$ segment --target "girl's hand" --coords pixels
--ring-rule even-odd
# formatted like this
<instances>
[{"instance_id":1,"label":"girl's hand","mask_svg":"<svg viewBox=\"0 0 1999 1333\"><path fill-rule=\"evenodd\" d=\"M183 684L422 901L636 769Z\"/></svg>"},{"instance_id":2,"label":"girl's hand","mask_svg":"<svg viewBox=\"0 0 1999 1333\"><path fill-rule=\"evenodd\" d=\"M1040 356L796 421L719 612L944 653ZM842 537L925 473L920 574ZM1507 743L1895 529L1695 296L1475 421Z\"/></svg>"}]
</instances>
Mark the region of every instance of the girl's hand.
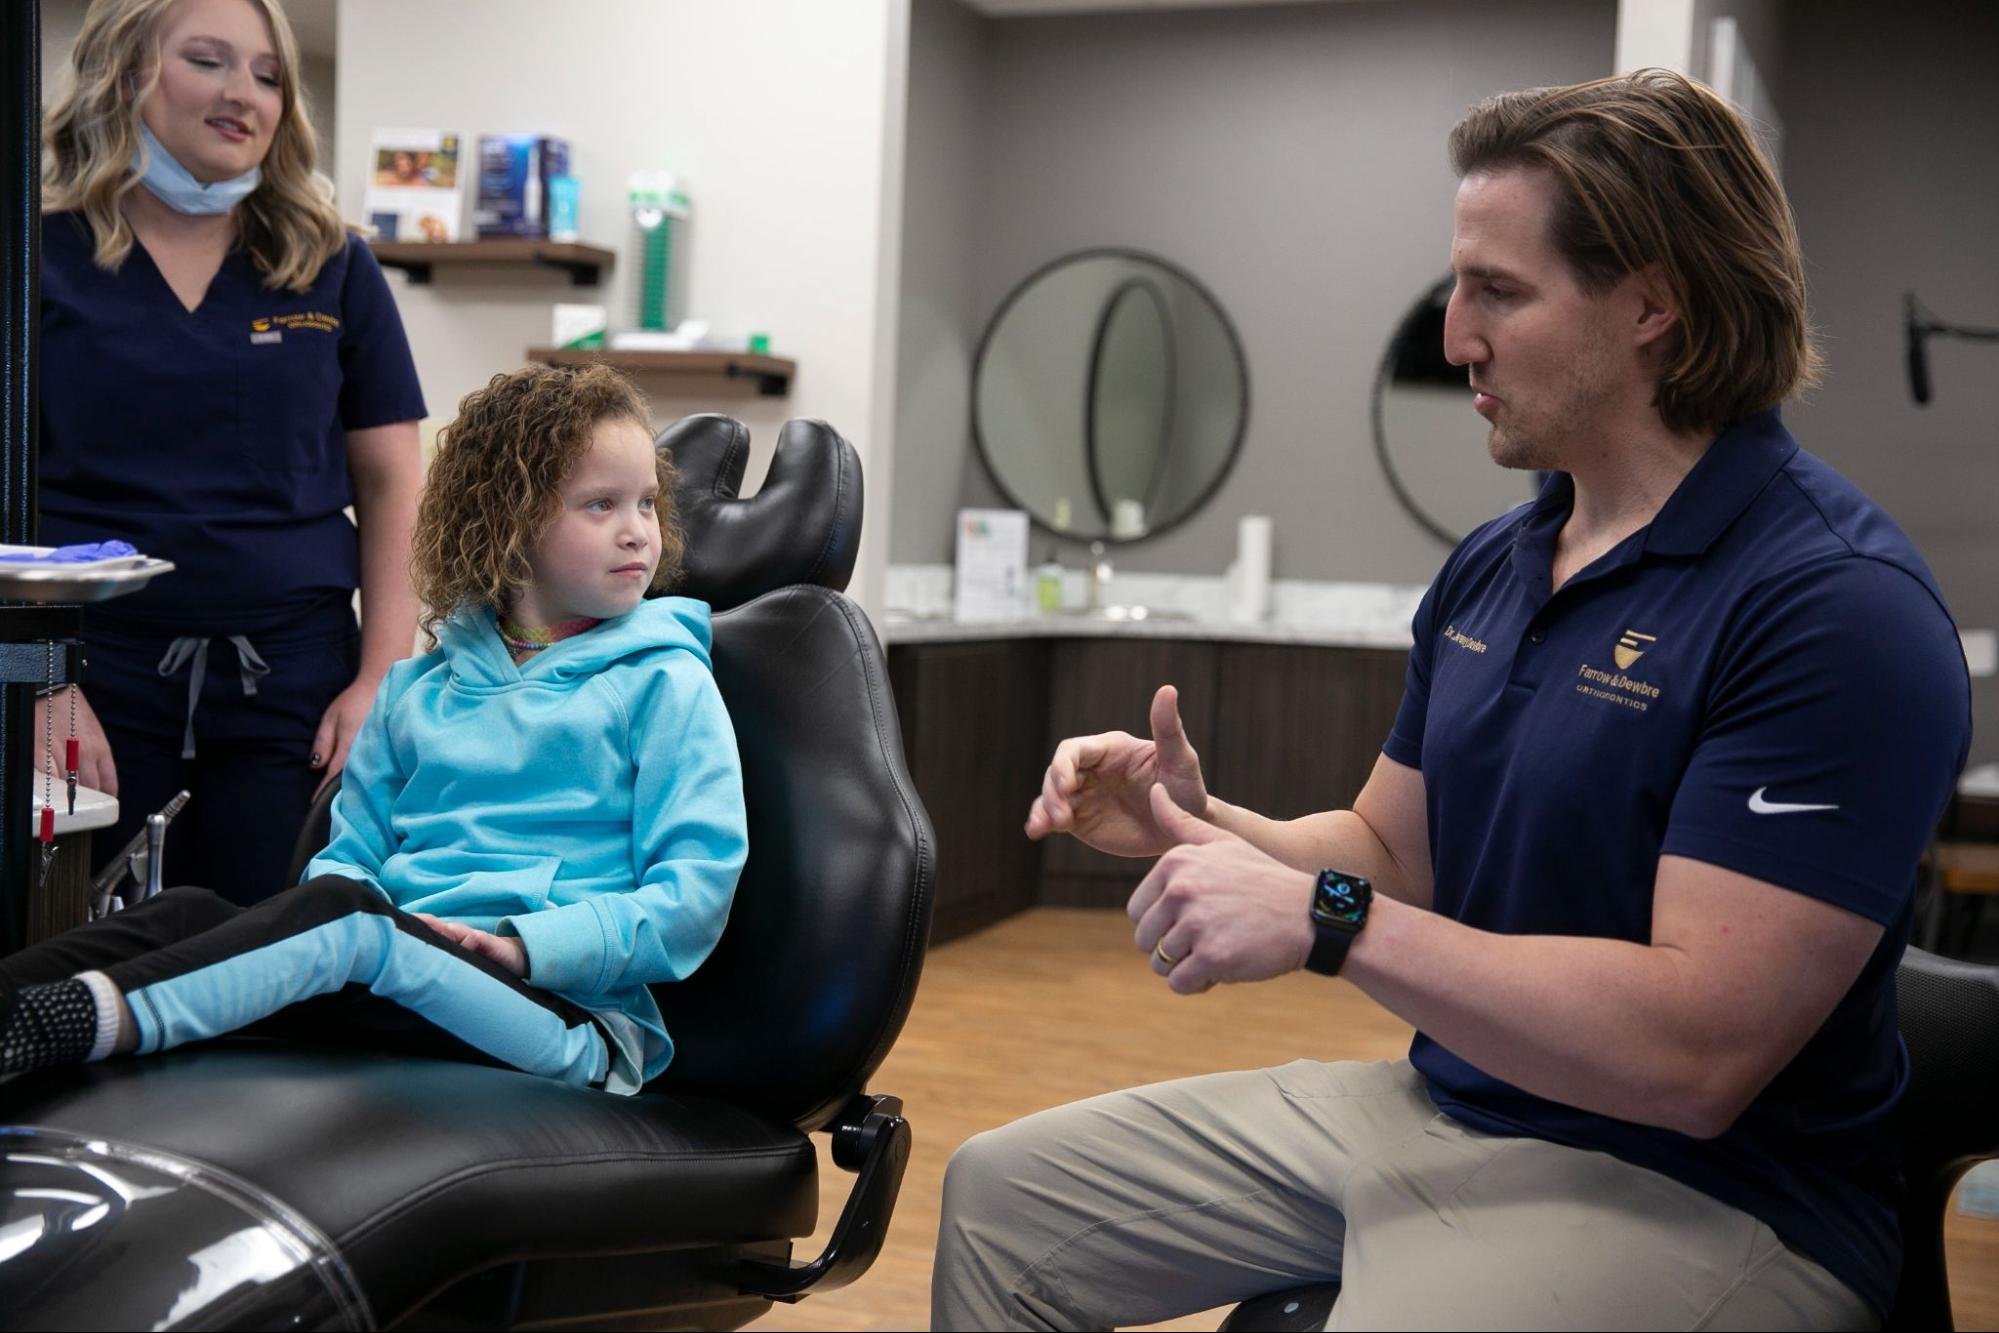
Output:
<instances>
[{"instance_id":1,"label":"girl's hand","mask_svg":"<svg viewBox=\"0 0 1999 1333\"><path fill-rule=\"evenodd\" d=\"M342 770L352 744L373 702L380 683L380 676L360 676L334 699L323 716L314 737L309 766L323 771L321 780L314 789L315 799Z\"/></svg>"},{"instance_id":2,"label":"girl's hand","mask_svg":"<svg viewBox=\"0 0 1999 1333\"><path fill-rule=\"evenodd\" d=\"M67 778L66 741L70 735L70 694L75 696L75 735L79 743L77 777L82 785L115 796L118 791L118 779L108 739L81 689L72 685L68 690L36 701L33 737L38 757L40 747L51 734L50 725L52 720L55 749L53 778Z\"/></svg>"},{"instance_id":3,"label":"girl's hand","mask_svg":"<svg viewBox=\"0 0 1999 1333\"><path fill-rule=\"evenodd\" d=\"M524 946L518 938L500 936L426 913L411 913L415 918L468 951L483 956L496 963L517 977L526 979L528 962Z\"/></svg>"}]
</instances>

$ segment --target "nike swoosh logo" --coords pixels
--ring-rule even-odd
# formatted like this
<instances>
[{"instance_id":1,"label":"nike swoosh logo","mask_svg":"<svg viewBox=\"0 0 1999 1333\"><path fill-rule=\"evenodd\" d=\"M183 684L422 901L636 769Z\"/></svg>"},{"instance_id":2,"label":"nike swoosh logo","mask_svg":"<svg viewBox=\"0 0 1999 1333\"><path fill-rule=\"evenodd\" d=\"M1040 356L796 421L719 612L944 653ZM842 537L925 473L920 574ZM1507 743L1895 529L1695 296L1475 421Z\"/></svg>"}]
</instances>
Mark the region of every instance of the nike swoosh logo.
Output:
<instances>
[{"instance_id":1,"label":"nike swoosh logo","mask_svg":"<svg viewBox=\"0 0 1999 1333\"><path fill-rule=\"evenodd\" d=\"M1839 806L1830 804L1807 804L1772 802L1763 798L1768 787L1761 787L1749 796L1748 805L1751 811L1760 815L1837 810Z\"/></svg>"}]
</instances>

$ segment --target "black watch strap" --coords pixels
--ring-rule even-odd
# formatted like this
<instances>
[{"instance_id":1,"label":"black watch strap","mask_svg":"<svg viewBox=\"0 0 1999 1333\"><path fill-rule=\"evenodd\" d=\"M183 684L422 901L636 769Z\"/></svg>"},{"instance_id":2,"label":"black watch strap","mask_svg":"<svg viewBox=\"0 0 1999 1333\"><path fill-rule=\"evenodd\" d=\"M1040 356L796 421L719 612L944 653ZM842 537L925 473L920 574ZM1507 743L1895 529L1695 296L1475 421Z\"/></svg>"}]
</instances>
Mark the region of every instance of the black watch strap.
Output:
<instances>
[{"instance_id":1,"label":"black watch strap","mask_svg":"<svg viewBox=\"0 0 1999 1333\"><path fill-rule=\"evenodd\" d=\"M1310 910L1315 939L1305 965L1306 969L1317 974L1331 976L1338 974L1353 943L1366 923L1372 897L1371 884L1365 878L1328 869L1321 871L1313 891Z\"/></svg>"}]
</instances>

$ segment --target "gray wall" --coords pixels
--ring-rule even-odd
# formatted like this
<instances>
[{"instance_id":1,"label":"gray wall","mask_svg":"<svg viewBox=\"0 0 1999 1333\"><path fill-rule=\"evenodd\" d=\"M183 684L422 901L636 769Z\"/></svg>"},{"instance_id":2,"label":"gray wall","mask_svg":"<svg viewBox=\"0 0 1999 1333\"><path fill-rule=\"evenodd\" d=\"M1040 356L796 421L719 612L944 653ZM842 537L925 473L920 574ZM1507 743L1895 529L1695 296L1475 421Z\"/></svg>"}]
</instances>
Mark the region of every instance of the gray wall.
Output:
<instances>
[{"instance_id":1,"label":"gray wall","mask_svg":"<svg viewBox=\"0 0 1999 1333\"><path fill-rule=\"evenodd\" d=\"M1376 363L1403 310L1447 268L1454 188L1443 141L1468 104L1501 89L1603 76L1610 65L1616 12L1609 0L1418 0L986 21L948 0L918 0L913 12L899 451L891 558L901 563L951 559L953 511L961 505L1003 503L969 445L969 355L986 320L1020 278L1058 254L1095 245L1128 245L1176 260L1215 292L1242 336L1251 375L1251 422L1242 453L1220 491L1193 519L1163 535L1116 549L1120 568L1219 575L1233 555L1237 516L1254 511L1274 517L1277 576L1427 583L1445 550L1402 515L1374 461L1367 412Z\"/></svg>"},{"instance_id":2,"label":"gray wall","mask_svg":"<svg viewBox=\"0 0 1999 1333\"><path fill-rule=\"evenodd\" d=\"M1992 250L1999 228L1999 81L1999 6L1979 0L1903 0L1889 17L1870 0L1797 0L1787 17L1781 110L1787 128L1786 175L1808 260L1816 321L1823 335L1830 369L1823 387L1785 415L1803 443L1857 483L1904 526L1933 567L1961 627L1999 626L1999 401L1999 345L1932 339L1933 403L1915 407L1906 384L1901 299L1910 288L1946 322L1999 328L1999 267ZM1974 681L1974 763L1999 759L1999 679Z\"/></svg>"},{"instance_id":3,"label":"gray wall","mask_svg":"<svg viewBox=\"0 0 1999 1333\"><path fill-rule=\"evenodd\" d=\"M966 474L981 467L972 456L969 429L971 369L984 318L976 297L974 260L983 171L988 40L994 24L952 0L915 0L911 6L897 366L895 475L888 559L893 563L945 562L953 558L954 513L966 501Z\"/></svg>"}]
</instances>

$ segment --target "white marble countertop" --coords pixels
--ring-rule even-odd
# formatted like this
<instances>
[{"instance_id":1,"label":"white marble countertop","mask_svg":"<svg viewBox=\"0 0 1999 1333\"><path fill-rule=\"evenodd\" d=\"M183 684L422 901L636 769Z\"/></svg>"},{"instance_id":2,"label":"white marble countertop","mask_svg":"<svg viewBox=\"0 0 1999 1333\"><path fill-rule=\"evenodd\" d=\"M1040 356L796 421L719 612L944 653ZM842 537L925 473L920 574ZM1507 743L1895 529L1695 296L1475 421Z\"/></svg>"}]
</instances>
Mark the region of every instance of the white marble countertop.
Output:
<instances>
[{"instance_id":1,"label":"white marble countertop","mask_svg":"<svg viewBox=\"0 0 1999 1333\"><path fill-rule=\"evenodd\" d=\"M877 626L886 645L1034 638L1114 638L1163 639L1395 649L1407 650L1412 640L1407 626L1292 622L1244 622L1150 615L1143 619L1119 619L1106 615L1056 614L1003 621L960 621L946 617L916 618L888 613Z\"/></svg>"},{"instance_id":2,"label":"white marble countertop","mask_svg":"<svg viewBox=\"0 0 1999 1333\"><path fill-rule=\"evenodd\" d=\"M1962 775L1958 784L1958 793L1963 796L1980 799L1999 799L1999 762L1992 762L1968 768Z\"/></svg>"},{"instance_id":3,"label":"white marble countertop","mask_svg":"<svg viewBox=\"0 0 1999 1333\"><path fill-rule=\"evenodd\" d=\"M1025 609L1014 619L960 622L953 614L951 566L890 566L885 610L877 625L885 644L911 644L1025 638L1135 638L1373 648L1405 650L1411 645L1410 622L1424 589L1383 584L1275 580L1266 618L1238 619L1223 579L1178 575L1120 574L1101 593L1107 610L1035 614ZM1079 606L1088 596L1081 571L1069 570L1063 591L1071 607Z\"/></svg>"}]
</instances>

